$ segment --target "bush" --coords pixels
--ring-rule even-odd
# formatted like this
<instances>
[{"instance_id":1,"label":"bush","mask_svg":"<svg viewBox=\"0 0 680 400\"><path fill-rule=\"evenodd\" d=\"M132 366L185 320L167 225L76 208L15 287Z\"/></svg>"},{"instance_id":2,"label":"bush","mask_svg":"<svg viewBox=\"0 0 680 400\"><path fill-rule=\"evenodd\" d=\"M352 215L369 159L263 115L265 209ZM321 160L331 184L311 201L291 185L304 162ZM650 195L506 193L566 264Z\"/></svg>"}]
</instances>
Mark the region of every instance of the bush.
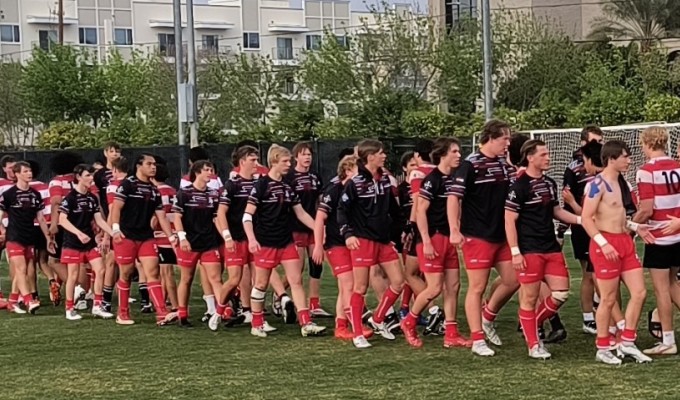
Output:
<instances>
[{"instance_id":1,"label":"bush","mask_svg":"<svg viewBox=\"0 0 680 400\"><path fill-rule=\"evenodd\" d=\"M660 95L655 95L648 98L645 104L645 121L652 121L680 122L680 97L675 96L668 94L658 94Z\"/></svg>"},{"instance_id":2,"label":"bush","mask_svg":"<svg viewBox=\"0 0 680 400\"><path fill-rule=\"evenodd\" d=\"M58 122L51 125L40 134L37 141L37 147L44 149L56 149L79 148L90 148L97 147L99 143L92 127L81 123L69 122Z\"/></svg>"}]
</instances>

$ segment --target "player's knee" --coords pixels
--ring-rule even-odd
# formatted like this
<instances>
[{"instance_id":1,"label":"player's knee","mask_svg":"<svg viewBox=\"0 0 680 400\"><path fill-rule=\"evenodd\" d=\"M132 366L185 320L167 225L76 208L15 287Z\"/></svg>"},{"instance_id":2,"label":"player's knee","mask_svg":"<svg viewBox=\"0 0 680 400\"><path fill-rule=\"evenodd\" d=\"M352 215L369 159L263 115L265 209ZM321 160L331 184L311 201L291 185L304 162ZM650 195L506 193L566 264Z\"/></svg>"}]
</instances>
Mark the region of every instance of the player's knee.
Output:
<instances>
[{"instance_id":1,"label":"player's knee","mask_svg":"<svg viewBox=\"0 0 680 400\"><path fill-rule=\"evenodd\" d=\"M646 288L642 285L641 287L634 290L631 290L630 293L631 299L639 300L642 301L646 298L647 292Z\"/></svg>"},{"instance_id":2,"label":"player's knee","mask_svg":"<svg viewBox=\"0 0 680 400\"><path fill-rule=\"evenodd\" d=\"M320 264L315 263L310 257L309 262L309 274L310 278L317 279L321 279L321 277L323 268L324 267Z\"/></svg>"},{"instance_id":3,"label":"player's knee","mask_svg":"<svg viewBox=\"0 0 680 400\"><path fill-rule=\"evenodd\" d=\"M266 292L264 289L260 289L256 287L253 287L251 291L251 301L257 303L264 303L266 294Z\"/></svg>"},{"instance_id":4,"label":"player's knee","mask_svg":"<svg viewBox=\"0 0 680 400\"><path fill-rule=\"evenodd\" d=\"M426 295L428 299L428 301L431 301L435 299L440 295L442 290L440 286L430 286L426 288Z\"/></svg>"},{"instance_id":5,"label":"player's knee","mask_svg":"<svg viewBox=\"0 0 680 400\"><path fill-rule=\"evenodd\" d=\"M552 298L556 300L561 304L566 302L569 296L569 291L552 291L551 294Z\"/></svg>"}]
</instances>

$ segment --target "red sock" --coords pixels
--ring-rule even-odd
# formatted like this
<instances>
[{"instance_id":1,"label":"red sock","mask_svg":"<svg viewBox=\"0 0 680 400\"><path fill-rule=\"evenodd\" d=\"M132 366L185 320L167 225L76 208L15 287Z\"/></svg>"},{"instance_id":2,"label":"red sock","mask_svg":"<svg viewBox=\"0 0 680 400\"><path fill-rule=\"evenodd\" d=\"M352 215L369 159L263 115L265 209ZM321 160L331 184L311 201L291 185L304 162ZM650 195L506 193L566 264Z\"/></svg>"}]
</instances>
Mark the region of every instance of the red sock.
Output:
<instances>
[{"instance_id":1,"label":"red sock","mask_svg":"<svg viewBox=\"0 0 680 400\"><path fill-rule=\"evenodd\" d=\"M343 318L336 318L336 329L344 329L348 328L348 320Z\"/></svg>"},{"instance_id":2,"label":"red sock","mask_svg":"<svg viewBox=\"0 0 680 400\"><path fill-rule=\"evenodd\" d=\"M234 311L232 307L230 306L226 306L222 315L223 319L227 319L227 320L232 318L234 314Z\"/></svg>"},{"instance_id":3,"label":"red sock","mask_svg":"<svg viewBox=\"0 0 680 400\"><path fill-rule=\"evenodd\" d=\"M188 318L188 311L187 307L183 307L181 305L178 309L178 314L180 319L184 319Z\"/></svg>"},{"instance_id":4,"label":"red sock","mask_svg":"<svg viewBox=\"0 0 680 400\"><path fill-rule=\"evenodd\" d=\"M167 312L163 295L160 281L147 281L147 288L153 305L156 311L157 316L165 316Z\"/></svg>"},{"instance_id":5,"label":"red sock","mask_svg":"<svg viewBox=\"0 0 680 400\"><path fill-rule=\"evenodd\" d=\"M311 322L310 314L309 309L300 309L302 310L298 310L298 318L300 326L304 326Z\"/></svg>"},{"instance_id":6,"label":"red sock","mask_svg":"<svg viewBox=\"0 0 680 400\"><path fill-rule=\"evenodd\" d=\"M455 321L445 321L445 336L450 337L455 337L460 336L459 331L458 333L457 322Z\"/></svg>"},{"instance_id":7,"label":"red sock","mask_svg":"<svg viewBox=\"0 0 680 400\"><path fill-rule=\"evenodd\" d=\"M560 306L555 301L550 295L540 304L537 310L537 323L539 326L543 324L544 321L550 318L556 314Z\"/></svg>"},{"instance_id":8,"label":"red sock","mask_svg":"<svg viewBox=\"0 0 680 400\"><path fill-rule=\"evenodd\" d=\"M312 310L321 308L320 305L320 301L319 297L310 297L309 306L310 310L311 308Z\"/></svg>"},{"instance_id":9,"label":"red sock","mask_svg":"<svg viewBox=\"0 0 680 400\"><path fill-rule=\"evenodd\" d=\"M388 309L394 304L399 297L400 293L394 289L390 286L384 293L373 317L374 322L378 323L378 324L383 322Z\"/></svg>"},{"instance_id":10,"label":"red sock","mask_svg":"<svg viewBox=\"0 0 680 400\"><path fill-rule=\"evenodd\" d=\"M537 326L536 311L532 309L533 310L526 310L519 308L519 316L520 322L527 344L530 349L539 343L538 337Z\"/></svg>"},{"instance_id":11,"label":"red sock","mask_svg":"<svg viewBox=\"0 0 680 400\"><path fill-rule=\"evenodd\" d=\"M471 340L474 342L483 341L485 340L485 336L483 331L481 330L477 331L471 332Z\"/></svg>"},{"instance_id":12,"label":"red sock","mask_svg":"<svg viewBox=\"0 0 680 400\"><path fill-rule=\"evenodd\" d=\"M33 299L31 294L28 294L23 296L23 301L26 306L28 306L32 300Z\"/></svg>"},{"instance_id":13,"label":"red sock","mask_svg":"<svg viewBox=\"0 0 680 400\"><path fill-rule=\"evenodd\" d=\"M407 309L410 307L410 303L413 292L409 285L405 284L403 288L401 300L401 309Z\"/></svg>"},{"instance_id":14,"label":"red sock","mask_svg":"<svg viewBox=\"0 0 680 400\"><path fill-rule=\"evenodd\" d=\"M101 304L103 300L103 295L101 294L95 294L94 299L94 306L101 306Z\"/></svg>"},{"instance_id":15,"label":"red sock","mask_svg":"<svg viewBox=\"0 0 680 400\"><path fill-rule=\"evenodd\" d=\"M484 320L491 322L495 321L495 319L497 316L497 312L495 312L489 309L487 304L482 309L482 316Z\"/></svg>"},{"instance_id":16,"label":"red sock","mask_svg":"<svg viewBox=\"0 0 680 400\"><path fill-rule=\"evenodd\" d=\"M251 326L254 328L258 328L263 326L264 322L264 316L262 311L257 312L253 311L252 313L252 317Z\"/></svg>"},{"instance_id":17,"label":"red sock","mask_svg":"<svg viewBox=\"0 0 680 400\"><path fill-rule=\"evenodd\" d=\"M12 292L11 292L9 297L8 300L11 306L13 306L17 304L18 303L19 295L18 293Z\"/></svg>"},{"instance_id":18,"label":"red sock","mask_svg":"<svg viewBox=\"0 0 680 400\"><path fill-rule=\"evenodd\" d=\"M597 337L596 342L596 346L598 350L608 350L610 346L610 339L609 335L604 337Z\"/></svg>"},{"instance_id":19,"label":"red sock","mask_svg":"<svg viewBox=\"0 0 680 400\"><path fill-rule=\"evenodd\" d=\"M409 312L404 319L405 323L406 326L410 327L414 327L417 325L418 315L414 314L411 310Z\"/></svg>"},{"instance_id":20,"label":"red sock","mask_svg":"<svg viewBox=\"0 0 680 400\"><path fill-rule=\"evenodd\" d=\"M217 314L221 316L224 315L224 310L225 312L226 305L217 303L216 306L216 310Z\"/></svg>"},{"instance_id":21,"label":"red sock","mask_svg":"<svg viewBox=\"0 0 680 400\"><path fill-rule=\"evenodd\" d=\"M351 313L351 321L355 338L363 335L362 317L364 305L364 295L354 292L351 297L350 301Z\"/></svg>"},{"instance_id":22,"label":"red sock","mask_svg":"<svg viewBox=\"0 0 680 400\"><path fill-rule=\"evenodd\" d=\"M634 343L636 339L636 331L631 329L626 328L621 335L621 341L627 342L630 343Z\"/></svg>"},{"instance_id":23,"label":"red sock","mask_svg":"<svg viewBox=\"0 0 680 400\"><path fill-rule=\"evenodd\" d=\"M74 309L74 300L66 300L65 307L66 311L70 311Z\"/></svg>"},{"instance_id":24,"label":"red sock","mask_svg":"<svg viewBox=\"0 0 680 400\"><path fill-rule=\"evenodd\" d=\"M118 280L117 284L118 290L118 296L119 314L129 314L129 304L130 288L130 284L122 280Z\"/></svg>"}]
</instances>

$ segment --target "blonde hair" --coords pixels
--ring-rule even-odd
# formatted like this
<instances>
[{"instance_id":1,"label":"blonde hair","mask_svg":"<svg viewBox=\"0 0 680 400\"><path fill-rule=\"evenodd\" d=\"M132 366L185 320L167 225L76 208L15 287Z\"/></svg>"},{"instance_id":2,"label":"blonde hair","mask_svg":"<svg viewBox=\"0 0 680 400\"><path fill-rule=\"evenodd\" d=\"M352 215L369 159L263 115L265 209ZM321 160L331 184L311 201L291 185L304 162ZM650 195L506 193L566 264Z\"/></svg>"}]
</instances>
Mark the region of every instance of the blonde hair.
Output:
<instances>
[{"instance_id":1,"label":"blonde hair","mask_svg":"<svg viewBox=\"0 0 680 400\"><path fill-rule=\"evenodd\" d=\"M669 138L669 135L667 129L659 126L653 126L645 129L641 134L640 139L641 143L647 146L652 150L666 150Z\"/></svg>"},{"instance_id":2,"label":"blonde hair","mask_svg":"<svg viewBox=\"0 0 680 400\"><path fill-rule=\"evenodd\" d=\"M340 160L338 164L337 170L337 174L340 180L344 180L347 176L347 172L357 166L358 157L351 155L347 155Z\"/></svg>"},{"instance_id":3,"label":"blonde hair","mask_svg":"<svg viewBox=\"0 0 680 400\"><path fill-rule=\"evenodd\" d=\"M267 159L270 168L273 164L277 164L281 158L286 157L292 157L291 152L286 148L282 146L276 144L272 144L268 151Z\"/></svg>"}]
</instances>

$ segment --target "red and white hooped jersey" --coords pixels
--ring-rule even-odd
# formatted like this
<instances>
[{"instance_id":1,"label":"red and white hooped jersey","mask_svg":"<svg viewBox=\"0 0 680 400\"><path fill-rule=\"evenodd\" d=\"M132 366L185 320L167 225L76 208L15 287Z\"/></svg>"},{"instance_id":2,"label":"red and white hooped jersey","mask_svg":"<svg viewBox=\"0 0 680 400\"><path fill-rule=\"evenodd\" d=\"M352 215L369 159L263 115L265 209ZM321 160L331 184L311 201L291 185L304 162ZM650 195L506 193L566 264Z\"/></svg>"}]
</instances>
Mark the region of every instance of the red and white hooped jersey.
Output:
<instances>
[{"instance_id":1,"label":"red and white hooped jersey","mask_svg":"<svg viewBox=\"0 0 680 400\"><path fill-rule=\"evenodd\" d=\"M44 206L43 214L45 219L48 224L51 222L51 198L49 189L49 185L45 183L40 181L34 180L29 183L29 186L39 192L43 200ZM39 225L36 219L34 224L35 226Z\"/></svg>"},{"instance_id":2,"label":"red and white hooped jersey","mask_svg":"<svg viewBox=\"0 0 680 400\"><path fill-rule=\"evenodd\" d=\"M269 170L268 168L259 164L256 167L256 171L253 175L253 179L257 179L262 176L264 176L268 174ZM234 179L238 176L240 171L240 167L236 165L231 171L229 175L229 179Z\"/></svg>"},{"instance_id":3,"label":"red and white hooped jersey","mask_svg":"<svg viewBox=\"0 0 680 400\"><path fill-rule=\"evenodd\" d=\"M436 167L436 166L430 163L427 163L422 165L411 171L409 178L409 182L411 186L411 192L414 198L418 196L420 192L421 184L424 178L432 172Z\"/></svg>"},{"instance_id":4,"label":"red and white hooped jersey","mask_svg":"<svg viewBox=\"0 0 680 400\"><path fill-rule=\"evenodd\" d=\"M669 216L680 217L680 162L676 161L669 157L665 156L651 159L638 170L636 177L639 201L649 200L653 200L653 213L649 221L650 226L659 225L670 220ZM661 228L650 231L656 238L655 244L662 245L667 245L680 242L680 233L676 233L668 235L663 235Z\"/></svg>"},{"instance_id":5,"label":"red and white hooped jersey","mask_svg":"<svg viewBox=\"0 0 680 400\"><path fill-rule=\"evenodd\" d=\"M177 191L172 187L164 183L160 183L157 187L161 195L161 202L167 218L171 225L173 233L175 232L174 223L173 225L175 213L172 211L173 205L176 199L176 195ZM171 245L170 241L163 231L159 229L154 231L154 233L158 246L166 247L170 247Z\"/></svg>"}]
</instances>

